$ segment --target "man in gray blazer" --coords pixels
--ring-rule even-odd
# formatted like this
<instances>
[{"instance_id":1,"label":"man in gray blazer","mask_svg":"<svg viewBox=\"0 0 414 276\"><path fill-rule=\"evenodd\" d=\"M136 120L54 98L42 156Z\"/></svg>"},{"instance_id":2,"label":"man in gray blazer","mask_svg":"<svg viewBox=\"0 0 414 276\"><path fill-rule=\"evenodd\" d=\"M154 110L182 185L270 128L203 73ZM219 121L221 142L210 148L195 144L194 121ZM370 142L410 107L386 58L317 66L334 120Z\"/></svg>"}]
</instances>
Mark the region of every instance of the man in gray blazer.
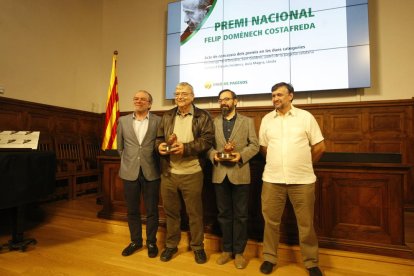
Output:
<instances>
[{"instance_id":1,"label":"man in gray blazer","mask_svg":"<svg viewBox=\"0 0 414 276\"><path fill-rule=\"evenodd\" d=\"M122 252L122 256L128 256L137 250L143 247L142 229L140 207L140 198L142 193L143 196L146 214L146 243L148 250L148 256L154 259L158 254L158 248L156 244L156 236L158 228L158 210L160 181L159 160L155 152L155 142L157 131L161 118L149 112L152 102L152 97L150 93L144 90L140 90L134 95L133 100L135 111L131 114L119 118L117 130L117 149L121 157L121 163L119 173L120 178L123 179L124 189L124 193L128 210L127 215L130 234L131 242Z\"/></svg>"},{"instance_id":2,"label":"man in gray blazer","mask_svg":"<svg viewBox=\"0 0 414 276\"><path fill-rule=\"evenodd\" d=\"M216 199L219 213L218 219L222 232L222 243L223 251L215 263L222 265L226 263L235 257L235 264L236 268L242 269L246 267L247 263L243 256L243 253L248 240L247 231L248 207L250 176L249 160L257 154L259 150L259 145L257 136L255 130L254 123L252 119L236 112L237 96L233 91L227 89L220 92L218 101L222 112L222 116L218 116L214 119L215 133L215 140L214 147L209 150L209 158L213 165L213 170L212 181L215 185ZM225 151L227 155L221 155Z\"/></svg>"}]
</instances>

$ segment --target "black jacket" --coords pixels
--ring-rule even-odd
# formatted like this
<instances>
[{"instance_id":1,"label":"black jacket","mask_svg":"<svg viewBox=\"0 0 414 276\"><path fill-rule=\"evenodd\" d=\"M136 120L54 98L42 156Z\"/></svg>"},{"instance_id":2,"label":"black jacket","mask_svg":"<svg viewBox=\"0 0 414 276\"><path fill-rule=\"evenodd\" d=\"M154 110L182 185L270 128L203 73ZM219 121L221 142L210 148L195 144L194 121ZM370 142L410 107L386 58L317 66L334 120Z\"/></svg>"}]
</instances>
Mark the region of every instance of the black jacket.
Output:
<instances>
[{"instance_id":1,"label":"black jacket","mask_svg":"<svg viewBox=\"0 0 414 276\"><path fill-rule=\"evenodd\" d=\"M183 157L192 156L198 156L200 160L200 164L203 164L204 160L204 154L212 147L214 139L214 129L213 122L210 115L207 111L198 108L193 105L194 112L193 116L192 129L194 140L188 143L184 143L184 150ZM158 130L156 143L155 145L157 153L158 151L158 147L161 143L166 141L166 137L173 133L176 113L177 115L177 107L165 112L162 117ZM161 156L161 173L168 174L169 160L169 155Z\"/></svg>"}]
</instances>

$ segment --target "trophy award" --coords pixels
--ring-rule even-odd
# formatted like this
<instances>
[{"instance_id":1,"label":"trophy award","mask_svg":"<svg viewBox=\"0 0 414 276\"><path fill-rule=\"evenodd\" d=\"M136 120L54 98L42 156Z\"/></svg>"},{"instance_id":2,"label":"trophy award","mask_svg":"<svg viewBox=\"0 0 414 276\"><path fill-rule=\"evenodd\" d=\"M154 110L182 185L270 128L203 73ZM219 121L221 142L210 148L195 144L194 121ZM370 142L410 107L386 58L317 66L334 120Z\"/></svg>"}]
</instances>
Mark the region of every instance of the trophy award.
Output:
<instances>
[{"instance_id":1,"label":"trophy award","mask_svg":"<svg viewBox=\"0 0 414 276\"><path fill-rule=\"evenodd\" d=\"M219 159L224 161L233 159L234 157L235 156L231 153L234 151L235 145L233 141L228 141L225 145L223 151L218 153L218 157Z\"/></svg>"},{"instance_id":2,"label":"trophy award","mask_svg":"<svg viewBox=\"0 0 414 276\"><path fill-rule=\"evenodd\" d=\"M167 153L170 153L173 149L176 146L172 145L175 144L177 141L177 137L175 133L171 133L173 134L170 134L166 142L166 144L167 144L165 149Z\"/></svg>"}]
</instances>

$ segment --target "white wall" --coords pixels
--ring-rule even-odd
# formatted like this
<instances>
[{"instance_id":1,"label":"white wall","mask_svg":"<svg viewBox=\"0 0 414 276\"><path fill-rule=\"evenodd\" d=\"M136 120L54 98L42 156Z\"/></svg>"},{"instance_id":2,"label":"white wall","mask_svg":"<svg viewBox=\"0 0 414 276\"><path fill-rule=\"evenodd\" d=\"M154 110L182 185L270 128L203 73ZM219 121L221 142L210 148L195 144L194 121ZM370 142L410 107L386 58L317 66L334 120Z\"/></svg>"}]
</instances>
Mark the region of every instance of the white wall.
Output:
<instances>
[{"instance_id":1,"label":"white wall","mask_svg":"<svg viewBox=\"0 0 414 276\"><path fill-rule=\"evenodd\" d=\"M153 110L164 110L173 106L172 100L164 100L166 17L168 0L0 0L0 85L5 88L6 93L0 96L95 112L104 112L111 68L112 52L118 50L118 70L120 105L121 112L132 110L131 97L137 89L146 89L152 93L155 100L153 106ZM414 1L408 0L391 1L387 0L369 0L372 88L337 91L296 94L295 103L349 102L400 99L408 99L414 97L414 91L411 87L411 79L414 75L414 70L411 63L414 59L412 47L414 40L412 9L414 11ZM266 95L241 97L239 106L257 106L270 105L270 97ZM216 99L208 98L196 100L198 105L206 108L217 107Z\"/></svg>"},{"instance_id":2,"label":"white wall","mask_svg":"<svg viewBox=\"0 0 414 276\"><path fill-rule=\"evenodd\" d=\"M4 86L5 92L4 97L19 99L59 106L92 111L92 103L96 101L96 92L100 89L101 77L99 64L100 60L102 29L102 0L75 1L65 0L0 0L0 86Z\"/></svg>"}]
</instances>

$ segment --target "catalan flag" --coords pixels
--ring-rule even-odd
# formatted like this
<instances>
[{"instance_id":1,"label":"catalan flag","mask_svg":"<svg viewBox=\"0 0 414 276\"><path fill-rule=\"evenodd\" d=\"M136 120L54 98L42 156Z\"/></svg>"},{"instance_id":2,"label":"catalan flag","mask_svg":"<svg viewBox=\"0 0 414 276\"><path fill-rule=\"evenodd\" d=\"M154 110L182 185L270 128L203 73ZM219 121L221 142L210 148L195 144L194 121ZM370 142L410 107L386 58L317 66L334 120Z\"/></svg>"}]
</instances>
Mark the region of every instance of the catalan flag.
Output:
<instances>
[{"instance_id":1,"label":"catalan flag","mask_svg":"<svg viewBox=\"0 0 414 276\"><path fill-rule=\"evenodd\" d=\"M112 150L117 149L117 139L116 135L117 125L117 121L119 117L119 105L118 88L118 84L116 72L116 67L118 51L115 51L113 56L112 63L112 69L111 74L110 83L107 95L106 114L104 130L104 135L102 145L102 150Z\"/></svg>"}]
</instances>

